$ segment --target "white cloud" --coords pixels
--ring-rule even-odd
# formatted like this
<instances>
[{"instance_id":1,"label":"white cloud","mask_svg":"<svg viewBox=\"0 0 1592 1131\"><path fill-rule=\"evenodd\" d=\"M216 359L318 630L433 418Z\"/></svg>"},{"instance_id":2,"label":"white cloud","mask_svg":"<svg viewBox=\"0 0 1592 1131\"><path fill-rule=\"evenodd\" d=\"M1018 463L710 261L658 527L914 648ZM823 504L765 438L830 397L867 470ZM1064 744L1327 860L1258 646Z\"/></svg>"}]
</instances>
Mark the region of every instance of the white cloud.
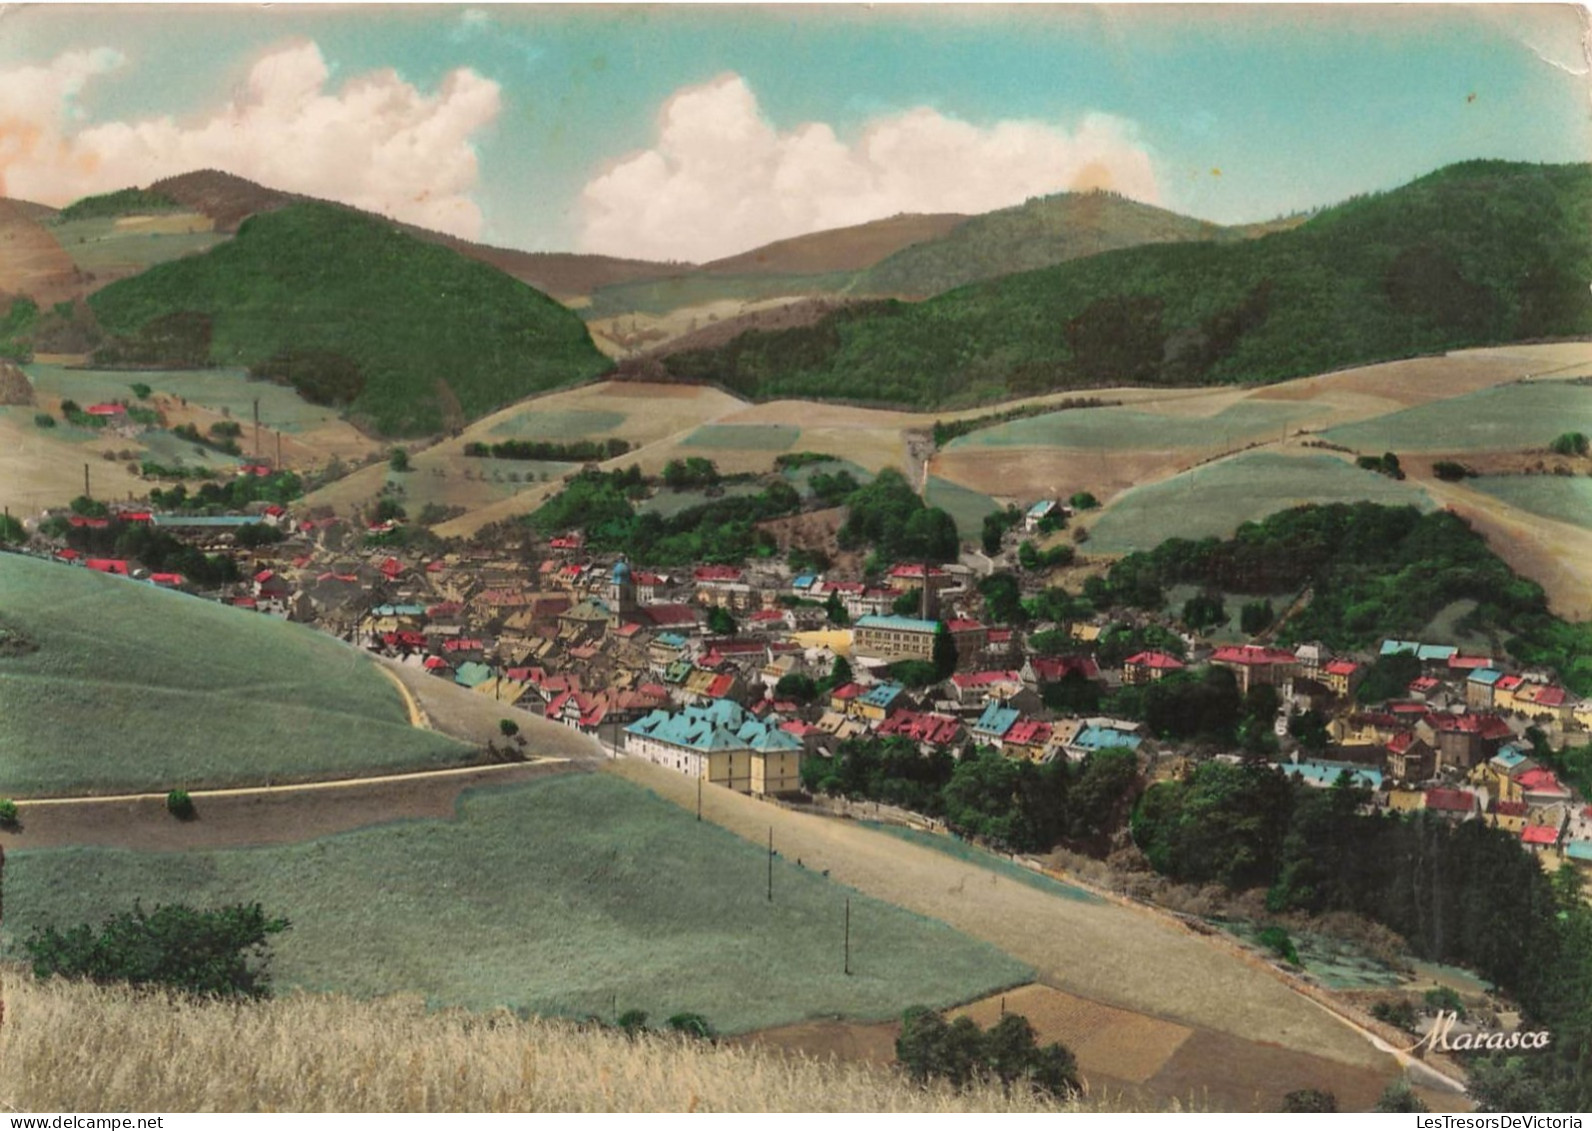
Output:
<instances>
[{"instance_id":1,"label":"white cloud","mask_svg":"<svg viewBox=\"0 0 1592 1131\"><path fill-rule=\"evenodd\" d=\"M75 98L93 78L122 66L125 60L114 51L67 52L48 64L0 71L0 194L59 205L89 194L115 190L202 168L218 168L276 188L333 199L419 225L468 237L480 233L482 214L470 195L479 177L472 136L498 116L499 86L468 69L453 70L434 93L425 94L388 69L358 75L331 91L327 65L315 43L302 43L268 53L253 66L241 91L227 104L188 123L168 117L84 124Z\"/></svg>"},{"instance_id":2,"label":"white cloud","mask_svg":"<svg viewBox=\"0 0 1592 1131\"><path fill-rule=\"evenodd\" d=\"M1151 159L1131 122L1103 114L1089 114L1072 129L1044 122L1002 121L983 128L923 107L872 120L850 144L825 123L808 123L782 134L763 119L754 93L740 76L729 73L703 85L680 89L663 105L655 145L620 160L589 181L581 194L581 250L636 257L702 261L733 254L774 240L907 212L981 212L1016 204L1029 197L1071 189L1107 187L1148 203L1160 198Z\"/></svg>"}]
</instances>

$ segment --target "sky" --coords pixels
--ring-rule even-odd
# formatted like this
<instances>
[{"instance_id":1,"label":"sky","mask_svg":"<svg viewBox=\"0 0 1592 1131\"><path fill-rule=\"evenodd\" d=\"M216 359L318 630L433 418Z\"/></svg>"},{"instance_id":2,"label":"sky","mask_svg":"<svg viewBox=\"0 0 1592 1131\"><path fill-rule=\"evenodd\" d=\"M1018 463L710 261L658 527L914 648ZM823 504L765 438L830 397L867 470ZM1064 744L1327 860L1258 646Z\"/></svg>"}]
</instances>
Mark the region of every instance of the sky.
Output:
<instances>
[{"instance_id":1,"label":"sky","mask_svg":"<svg viewBox=\"0 0 1592 1131\"><path fill-rule=\"evenodd\" d=\"M1569 6L989 6L268 5L176 6L0 6L0 194L54 205L200 168L221 168L275 187L338 200L497 246L701 262L795 235L910 212L984 212L1054 192L1101 187L1220 224L1262 220L1396 186L1454 161L1480 157L1559 163L1592 159L1585 10Z\"/></svg>"}]
</instances>

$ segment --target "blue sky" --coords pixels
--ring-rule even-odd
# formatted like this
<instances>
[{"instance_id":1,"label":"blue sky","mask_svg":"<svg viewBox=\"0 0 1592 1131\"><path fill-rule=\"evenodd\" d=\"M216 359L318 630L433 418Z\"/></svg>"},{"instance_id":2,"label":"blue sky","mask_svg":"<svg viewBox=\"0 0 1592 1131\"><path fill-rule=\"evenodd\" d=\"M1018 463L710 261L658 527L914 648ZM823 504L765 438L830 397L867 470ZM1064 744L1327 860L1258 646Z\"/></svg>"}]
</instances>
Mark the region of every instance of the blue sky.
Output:
<instances>
[{"instance_id":1,"label":"blue sky","mask_svg":"<svg viewBox=\"0 0 1592 1131\"><path fill-rule=\"evenodd\" d=\"M11 195L56 198L105 189L107 178L168 175L185 160L206 159L255 175L513 246L707 258L803 228L866 219L870 210L983 210L1038 192L1101 183L1219 223L1261 219L1396 185L1450 162L1477 156L1552 162L1586 160L1592 145L1577 13L1569 7L1014 8L998 7L303 7L10 9L0 45L0 100L23 85L50 142L0 168ZM363 99L347 95L349 83L380 87ZM259 93L279 79L293 99ZM251 99L278 109L240 116Z\"/></svg>"}]
</instances>

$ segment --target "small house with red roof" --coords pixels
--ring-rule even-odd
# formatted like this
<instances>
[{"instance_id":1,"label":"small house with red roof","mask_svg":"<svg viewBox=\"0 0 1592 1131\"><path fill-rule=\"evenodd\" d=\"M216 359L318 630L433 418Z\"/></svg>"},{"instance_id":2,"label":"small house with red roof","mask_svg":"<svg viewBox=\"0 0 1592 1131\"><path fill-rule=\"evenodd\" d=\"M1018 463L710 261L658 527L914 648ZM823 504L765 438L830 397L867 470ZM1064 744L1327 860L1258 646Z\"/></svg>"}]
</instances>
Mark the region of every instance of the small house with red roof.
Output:
<instances>
[{"instance_id":1,"label":"small house with red roof","mask_svg":"<svg viewBox=\"0 0 1592 1131\"><path fill-rule=\"evenodd\" d=\"M125 577L129 576L129 565L127 561L122 559L91 558L85 560L87 568L94 571Z\"/></svg>"},{"instance_id":2,"label":"small house with red roof","mask_svg":"<svg viewBox=\"0 0 1592 1131\"><path fill-rule=\"evenodd\" d=\"M1468 820L1477 815L1479 807L1477 796L1467 791L1446 788L1434 787L1423 791L1425 800L1424 808L1448 819L1458 821Z\"/></svg>"},{"instance_id":3,"label":"small house with red roof","mask_svg":"<svg viewBox=\"0 0 1592 1131\"><path fill-rule=\"evenodd\" d=\"M1081 655L1053 656L1033 655L1026 660L1020 674L1025 686L1037 692L1044 684L1058 683L1072 676L1090 681L1097 681L1102 679L1098 664L1092 656Z\"/></svg>"},{"instance_id":4,"label":"small house with red roof","mask_svg":"<svg viewBox=\"0 0 1592 1131\"><path fill-rule=\"evenodd\" d=\"M1209 660L1213 666L1226 668L1234 673L1241 694L1247 694L1254 685L1264 684L1279 687L1298 670L1298 660L1293 652L1251 644L1218 647Z\"/></svg>"},{"instance_id":5,"label":"small house with red roof","mask_svg":"<svg viewBox=\"0 0 1592 1131\"><path fill-rule=\"evenodd\" d=\"M966 740L966 730L962 721L951 715L897 708L877 728L876 733L883 737L904 737L916 742L925 754L935 749L950 749Z\"/></svg>"},{"instance_id":6,"label":"small house with red roof","mask_svg":"<svg viewBox=\"0 0 1592 1131\"><path fill-rule=\"evenodd\" d=\"M1414 784L1430 780L1436 772L1437 751L1413 732L1404 732L1393 737L1385 746L1388 777L1395 781Z\"/></svg>"},{"instance_id":7,"label":"small house with red roof","mask_svg":"<svg viewBox=\"0 0 1592 1131\"><path fill-rule=\"evenodd\" d=\"M1126 658L1123 664L1123 683L1127 685L1137 685L1155 682L1174 672L1183 670L1185 666L1183 662L1166 653L1157 651L1142 651Z\"/></svg>"},{"instance_id":8,"label":"small house with red roof","mask_svg":"<svg viewBox=\"0 0 1592 1131\"><path fill-rule=\"evenodd\" d=\"M1528 825L1522 829L1520 836L1522 844L1535 853L1554 847L1559 839L1559 830L1557 826L1545 825Z\"/></svg>"},{"instance_id":9,"label":"small house with red roof","mask_svg":"<svg viewBox=\"0 0 1592 1131\"><path fill-rule=\"evenodd\" d=\"M124 420L127 416L127 406L117 403L106 402L94 404L85 407L83 411L88 415L109 422Z\"/></svg>"}]
</instances>

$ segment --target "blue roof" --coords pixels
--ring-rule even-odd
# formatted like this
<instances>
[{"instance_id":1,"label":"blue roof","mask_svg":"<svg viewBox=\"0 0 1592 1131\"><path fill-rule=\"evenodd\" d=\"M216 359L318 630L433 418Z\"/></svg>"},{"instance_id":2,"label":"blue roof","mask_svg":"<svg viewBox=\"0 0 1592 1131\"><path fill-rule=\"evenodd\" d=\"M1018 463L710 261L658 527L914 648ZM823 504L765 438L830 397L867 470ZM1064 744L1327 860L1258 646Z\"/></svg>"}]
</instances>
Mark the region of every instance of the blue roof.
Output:
<instances>
[{"instance_id":1,"label":"blue roof","mask_svg":"<svg viewBox=\"0 0 1592 1131\"><path fill-rule=\"evenodd\" d=\"M1020 713L1017 709L1005 707L997 700L990 700L986 705L981 715L972 729L982 733L1003 737L1018 720Z\"/></svg>"},{"instance_id":2,"label":"blue roof","mask_svg":"<svg viewBox=\"0 0 1592 1131\"><path fill-rule=\"evenodd\" d=\"M1027 513L1028 517L1040 518L1044 516L1054 509L1056 504L1054 499L1043 499L1034 503L1028 508Z\"/></svg>"},{"instance_id":3,"label":"blue roof","mask_svg":"<svg viewBox=\"0 0 1592 1131\"><path fill-rule=\"evenodd\" d=\"M687 644L686 638L676 633L668 632L659 635L655 638L657 643L663 644L664 646L676 648L683 647Z\"/></svg>"},{"instance_id":4,"label":"blue roof","mask_svg":"<svg viewBox=\"0 0 1592 1131\"><path fill-rule=\"evenodd\" d=\"M629 733L701 752L756 750L764 752L801 749L801 741L779 728L780 717L772 714L760 721L731 700L717 699L704 704L694 704L673 715L661 709L654 710L625 729Z\"/></svg>"},{"instance_id":5,"label":"blue roof","mask_svg":"<svg viewBox=\"0 0 1592 1131\"><path fill-rule=\"evenodd\" d=\"M1381 788L1383 777L1379 770L1354 764L1323 761L1301 761L1296 763L1284 764L1281 768L1290 776L1297 772L1308 784L1319 786L1331 786L1335 784L1340 774L1348 771L1353 786L1376 790Z\"/></svg>"},{"instance_id":6,"label":"blue roof","mask_svg":"<svg viewBox=\"0 0 1592 1131\"><path fill-rule=\"evenodd\" d=\"M901 631L911 631L932 633L938 631L939 621L892 615L864 615L855 622L857 628L867 627Z\"/></svg>"},{"instance_id":7,"label":"blue roof","mask_svg":"<svg viewBox=\"0 0 1592 1131\"><path fill-rule=\"evenodd\" d=\"M882 683L873 686L858 697L858 702L887 709L905 690L901 685L893 683Z\"/></svg>"},{"instance_id":8,"label":"blue roof","mask_svg":"<svg viewBox=\"0 0 1592 1131\"><path fill-rule=\"evenodd\" d=\"M426 612L425 606L414 604L395 605L389 604L378 606L372 610L374 616L423 616Z\"/></svg>"},{"instance_id":9,"label":"blue roof","mask_svg":"<svg viewBox=\"0 0 1592 1131\"><path fill-rule=\"evenodd\" d=\"M468 688L474 688L492 678L492 669L482 662L468 661L459 666L455 674L455 682Z\"/></svg>"},{"instance_id":10,"label":"blue roof","mask_svg":"<svg viewBox=\"0 0 1592 1131\"><path fill-rule=\"evenodd\" d=\"M1518 747L1511 745L1504 745L1490 761L1510 771L1527 760L1528 756Z\"/></svg>"},{"instance_id":11,"label":"blue roof","mask_svg":"<svg viewBox=\"0 0 1592 1131\"><path fill-rule=\"evenodd\" d=\"M1401 653L1416 653L1420 646L1417 642L1401 641L1389 639L1382 642L1380 654L1384 656Z\"/></svg>"},{"instance_id":12,"label":"blue roof","mask_svg":"<svg viewBox=\"0 0 1592 1131\"><path fill-rule=\"evenodd\" d=\"M1072 739L1071 745L1093 751L1113 747L1123 747L1136 750L1142 742L1142 737L1108 727L1087 726Z\"/></svg>"},{"instance_id":13,"label":"blue roof","mask_svg":"<svg viewBox=\"0 0 1592 1131\"><path fill-rule=\"evenodd\" d=\"M611 583L615 585L629 584L631 580L631 569L626 560L622 557L613 565L610 577Z\"/></svg>"},{"instance_id":14,"label":"blue roof","mask_svg":"<svg viewBox=\"0 0 1592 1131\"><path fill-rule=\"evenodd\" d=\"M1440 645L1420 644L1417 650L1418 658L1424 661L1440 660L1445 661L1451 659L1458 654L1458 647L1450 645Z\"/></svg>"},{"instance_id":15,"label":"blue roof","mask_svg":"<svg viewBox=\"0 0 1592 1131\"><path fill-rule=\"evenodd\" d=\"M1467 681L1489 686L1495 685L1503 677L1504 673L1496 669L1484 668L1473 671Z\"/></svg>"},{"instance_id":16,"label":"blue roof","mask_svg":"<svg viewBox=\"0 0 1592 1131\"><path fill-rule=\"evenodd\" d=\"M1565 846L1564 853L1568 858L1580 860L1592 860L1592 841L1580 840L1571 840Z\"/></svg>"},{"instance_id":17,"label":"blue roof","mask_svg":"<svg viewBox=\"0 0 1592 1131\"><path fill-rule=\"evenodd\" d=\"M815 584L817 580L816 575L806 574L795 577L792 583L792 587L798 589L804 589L809 588Z\"/></svg>"},{"instance_id":18,"label":"blue roof","mask_svg":"<svg viewBox=\"0 0 1592 1131\"><path fill-rule=\"evenodd\" d=\"M222 528L257 524L263 522L263 516L248 515L194 516L171 514L155 514L150 517L154 526L164 526L215 527Z\"/></svg>"}]
</instances>

